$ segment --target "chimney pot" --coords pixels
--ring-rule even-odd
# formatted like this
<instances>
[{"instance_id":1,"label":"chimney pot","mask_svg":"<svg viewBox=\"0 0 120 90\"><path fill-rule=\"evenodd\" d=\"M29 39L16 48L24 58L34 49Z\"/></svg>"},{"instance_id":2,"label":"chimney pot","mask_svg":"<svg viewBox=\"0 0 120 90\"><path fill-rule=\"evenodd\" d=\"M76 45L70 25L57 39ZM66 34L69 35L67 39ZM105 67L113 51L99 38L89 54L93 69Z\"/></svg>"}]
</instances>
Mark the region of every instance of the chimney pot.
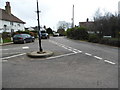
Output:
<instances>
[{"instance_id":1,"label":"chimney pot","mask_svg":"<svg viewBox=\"0 0 120 90\"><path fill-rule=\"evenodd\" d=\"M11 9L10 2L6 2L5 10L10 16L11 14Z\"/></svg>"},{"instance_id":2,"label":"chimney pot","mask_svg":"<svg viewBox=\"0 0 120 90\"><path fill-rule=\"evenodd\" d=\"M86 21L89 22L89 18L88 17Z\"/></svg>"}]
</instances>

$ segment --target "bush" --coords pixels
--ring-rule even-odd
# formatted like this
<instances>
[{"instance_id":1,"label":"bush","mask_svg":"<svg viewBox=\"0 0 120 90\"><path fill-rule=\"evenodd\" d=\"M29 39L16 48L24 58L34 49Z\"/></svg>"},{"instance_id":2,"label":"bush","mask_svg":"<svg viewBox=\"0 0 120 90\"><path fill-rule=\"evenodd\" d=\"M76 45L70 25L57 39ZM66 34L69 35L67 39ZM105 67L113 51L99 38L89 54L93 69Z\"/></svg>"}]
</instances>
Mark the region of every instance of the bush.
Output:
<instances>
[{"instance_id":1,"label":"bush","mask_svg":"<svg viewBox=\"0 0 120 90\"><path fill-rule=\"evenodd\" d=\"M82 27L77 27L69 29L66 31L66 33L67 37L72 39L81 40L87 40L88 38L88 34L86 30L86 28Z\"/></svg>"},{"instance_id":2,"label":"bush","mask_svg":"<svg viewBox=\"0 0 120 90\"><path fill-rule=\"evenodd\" d=\"M98 35L94 34L90 34L89 37L88 41L90 42L97 43L98 43L100 39L99 39Z\"/></svg>"},{"instance_id":3,"label":"bush","mask_svg":"<svg viewBox=\"0 0 120 90\"><path fill-rule=\"evenodd\" d=\"M102 38L99 42L99 43L104 44L108 44L109 43L109 39L107 38Z\"/></svg>"},{"instance_id":4,"label":"bush","mask_svg":"<svg viewBox=\"0 0 120 90\"><path fill-rule=\"evenodd\" d=\"M120 47L120 40L119 40L116 38L103 38L99 40L99 43L108 45Z\"/></svg>"},{"instance_id":5,"label":"bush","mask_svg":"<svg viewBox=\"0 0 120 90\"><path fill-rule=\"evenodd\" d=\"M13 33L13 37L15 34L30 34L30 35L35 37L36 39L37 37L37 31L31 31L25 30L27 31L18 31Z\"/></svg>"},{"instance_id":6,"label":"bush","mask_svg":"<svg viewBox=\"0 0 120 90\"><path fill-rule=\"evenodd\" d=\"M4 39L12 37L10 36L12 35L8 32L3 32L2 35L3 40Z\"/></svg>"},{"instance_id":7,"label":"bush","mask_svg":"<svg viewBox=\"0 0 120 90\"><path fill-rule=\"evenodd\" d=\"M120 41L117 39L109 39L107 44L112 46L116 46L120 47Z\"/></svg>"},{"instance_id":8,"label":"bush","mask_svg":"<svg viewBox=\"0 0 120 90\"><path fill-rule=\"evenodd\" d=\"M3 43L11 42L11 38L5 38L7 39L3 39Z\"/></svg>"}]
</instances>

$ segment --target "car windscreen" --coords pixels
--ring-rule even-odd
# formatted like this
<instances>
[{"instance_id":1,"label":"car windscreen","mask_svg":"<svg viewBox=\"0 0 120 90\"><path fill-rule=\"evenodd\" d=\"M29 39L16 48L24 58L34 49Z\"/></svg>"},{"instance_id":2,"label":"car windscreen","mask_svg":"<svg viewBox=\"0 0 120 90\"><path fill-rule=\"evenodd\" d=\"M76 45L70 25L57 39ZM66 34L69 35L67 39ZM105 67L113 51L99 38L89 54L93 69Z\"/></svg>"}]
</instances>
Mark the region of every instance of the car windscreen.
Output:
<instances>
[{"instance_id":1,"label":"car windscreen","mask_svg":"<svg viewBox=\"0 0 120 90\"><path fill-rule=\"evenodd\" d=\"M14 38L18 37L22 37L22 35L14 35Z\"/></svg>"}]
</instances>

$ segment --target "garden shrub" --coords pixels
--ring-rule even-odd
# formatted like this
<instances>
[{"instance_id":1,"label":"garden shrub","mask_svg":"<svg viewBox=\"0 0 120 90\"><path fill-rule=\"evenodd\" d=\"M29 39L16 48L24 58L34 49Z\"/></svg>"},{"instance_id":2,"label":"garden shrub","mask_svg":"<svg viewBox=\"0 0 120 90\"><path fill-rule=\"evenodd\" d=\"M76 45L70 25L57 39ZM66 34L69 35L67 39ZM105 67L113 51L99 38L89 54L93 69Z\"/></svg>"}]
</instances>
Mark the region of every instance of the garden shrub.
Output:
<instances>
[{"instance_id":1,"label":"garden shrub","mask_svg":"<svg viewBox=\"0 0 120 90\"><path fill-rule=\"evenodd\" d=\"M86 28L82 27L77 27L69 29L66 31L66 33L67 37L72 39L81 40L87 40L89 35L88 34L86 30Z\"/></svg>"},{"instance_id":2,"label":"garden shrub","mask_svg":"<svg viewBox=\"0 0 120 90\"><path fill-rule=\"evenodd\" d=\"M98 35L94 34L89 34L88 42L89 40L89 42L98 43L100 39L99 39Z\"/></svg>"},{"instance_id":3,"label":"garden shrub","mask_svg":"<svg viewBox=\"0 0 120 90\"><path fill-rule=\"evenodd\" d=\"M116 37L115 39L111 38L102 38L99 43L108 45L115 46L119 46L120 48L120 39L119 41Z\"/></svg>"},{"instance_id":4,"label":"garden shrub","mask_svg":"<svg viewBox=\"0 0 120 90\"><path fill-rule=\"evenodd\" d=\"M27 31L20 31L14 32L12 36L14 36L16 34L30 34L30 35L35 37L36 39L37 37L37 31L31 31L25 30Z\"/></svg>"}]
</instances>

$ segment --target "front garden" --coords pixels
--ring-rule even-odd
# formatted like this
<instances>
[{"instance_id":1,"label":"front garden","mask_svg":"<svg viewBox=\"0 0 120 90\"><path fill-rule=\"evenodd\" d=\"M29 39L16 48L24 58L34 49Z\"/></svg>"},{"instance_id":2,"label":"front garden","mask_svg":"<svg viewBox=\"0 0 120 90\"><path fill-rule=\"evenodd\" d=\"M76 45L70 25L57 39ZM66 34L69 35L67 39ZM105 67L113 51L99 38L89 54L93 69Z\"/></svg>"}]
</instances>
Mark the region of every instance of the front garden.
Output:
<instances>
[{"instance_id":1,"label":"front garden","mask_svg":"<svg viewBox=\"0 0 120 90\"><path fill-rule=\"evenodd\" d=\"M83 27L76 27L74 28L68 29L66 32L67 37L71 39L78 40L82 40L94 43L98 43L103 44L114 46L120 47L120 38L119 40L120 35L119 32L116 38L105 37L101 37L100 33L95 33L91 34L87 32L87 28Z\"/></svg>"}]
</instances>

